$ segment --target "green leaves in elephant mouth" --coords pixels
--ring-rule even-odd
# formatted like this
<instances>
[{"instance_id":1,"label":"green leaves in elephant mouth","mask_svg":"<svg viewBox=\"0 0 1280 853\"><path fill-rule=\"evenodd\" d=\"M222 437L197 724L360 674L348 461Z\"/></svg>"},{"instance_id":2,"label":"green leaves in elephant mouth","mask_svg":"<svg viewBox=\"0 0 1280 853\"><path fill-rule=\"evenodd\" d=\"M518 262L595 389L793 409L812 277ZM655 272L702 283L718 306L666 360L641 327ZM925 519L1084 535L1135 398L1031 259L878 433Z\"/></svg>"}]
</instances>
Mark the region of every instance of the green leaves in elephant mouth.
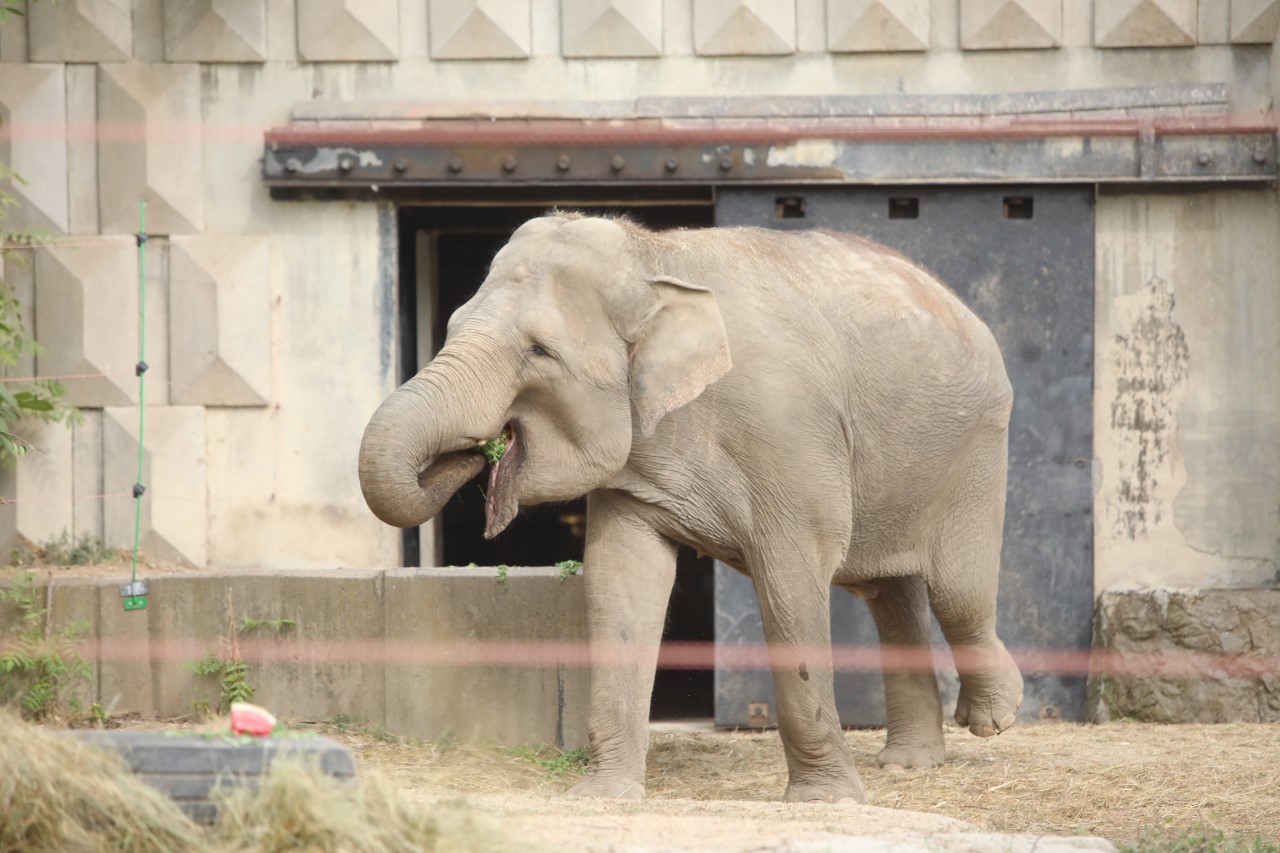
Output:
<instances>
[{"instance_id":1,"label":"green leaves in elephant mouth","mask_svg":"<svg viewBox=\"0 0 1280 853\"><path fill-rule=\"evenodd\" d=\"M485 539L492 539L508 526L518 512L518 503L515 484L526 455L526 442L522 440L521 424L514 420L506 425L501 436L490 443L503 446L502 453L484 454L492 460L486 504L486 520Z\"/></svg>"}]
</instances>

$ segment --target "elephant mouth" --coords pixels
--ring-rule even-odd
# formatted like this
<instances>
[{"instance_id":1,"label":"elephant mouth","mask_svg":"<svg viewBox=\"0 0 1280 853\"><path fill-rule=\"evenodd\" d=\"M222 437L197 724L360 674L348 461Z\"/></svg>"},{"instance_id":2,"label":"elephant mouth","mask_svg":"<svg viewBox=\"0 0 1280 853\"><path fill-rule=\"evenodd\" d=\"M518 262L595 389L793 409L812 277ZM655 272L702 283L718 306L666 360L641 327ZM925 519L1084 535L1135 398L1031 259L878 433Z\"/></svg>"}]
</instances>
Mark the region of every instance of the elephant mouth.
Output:
<instances>
[{"instance_id":1,"label":"elephant mouth","mask_svg":"<svg viewBox=\"0 0 1280 853\"><path fill-rule=\"evenodd\" d=\"M491 466L486 502L486 528L484 533L485 539L491 539L501 533L515 517L519 509L516 485L525 460L527 444L521 422L512 419L505 427L503 433L506 440L506 450L502 457Z\"/></svg>"}]
</instances>

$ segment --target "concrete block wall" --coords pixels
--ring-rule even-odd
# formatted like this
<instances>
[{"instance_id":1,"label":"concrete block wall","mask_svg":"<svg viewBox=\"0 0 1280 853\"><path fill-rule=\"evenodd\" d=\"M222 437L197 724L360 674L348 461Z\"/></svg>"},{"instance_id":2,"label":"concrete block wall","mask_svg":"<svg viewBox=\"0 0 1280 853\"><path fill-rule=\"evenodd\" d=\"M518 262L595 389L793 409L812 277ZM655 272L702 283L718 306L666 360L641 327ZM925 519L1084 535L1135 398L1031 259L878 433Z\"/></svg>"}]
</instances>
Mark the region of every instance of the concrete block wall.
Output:
<instances>
[{"instance_id":1,"label":"concrete block wall","mask_svg":"<svg viewBox=\"0 0 1280 853\"><path fill-rule=\"evenodd\" d=\"M700 117L723 107L725 95L751 95L758 115L808 100L873 95L940 104L930 97L1184 85L1222 93L1204 102L1139 105L1117 114L1271 111L1280 76L1275 47L1280 0L370 0L253 0L232 4L145 0L65 0L39 3L0 27L0 155L27 176L7 226L37 229L64 240L5 273L34 306L31 315L46 352L29 367L44 375L100 374L66 383L87 416L65 447L0 473L0 486L21 503L0 506L0 534L43 538L62 529L126 541L136 389L137 254L132 240L140 198L148 204L148 405L156 410L155 447L148 438L147 534L166 558L199 564L288 568L398 565L400 536L367 513L355 482L354 459L363 425L397 377L395 219L390 203L272 200L260 182L262 132L292 120L354 124L414 116ZM1122 579L1250 584L1274 571L1275 545L1263 547L1277 426L1268 388L1276 203L1273 193L1224 191L1217 195L1107 196L1099 200L1098 589ZM1153 431L1111 422L1125 368L1113 351L1139 301L1158 307L1167 291L1179 307L1203 303L1206 314L1169 309L1186 336L1186 365L1162 411L1175 418L1160 465L1171 466L1145 493L1123 489ZM1209 320L1244 324L1262 355L1244 356L1214 332ZM1142 269L1175 248L1197 274L1153 273ZM1210 403L1214 388L1239 389L1212 419L1181 399ZM1246 494L1249 510L1237 519L1211 511L1228 492ZM1125 525L1135 500L1148 509L1145 529ZM1222 438L1259 455L1247 463L1214 443ZM1267 475L1249 486L1243 470Z\"/></svg>"},{"instance_id":2,"label":"concrete block wall","mask_svg":"<svg viewBox=\"0 0 1280 853\"><path fill-rule=\"evenodd\" d=\"M341 715L409 737L512 745L545 743L573 749L585 745L589 682L584 653L585 603L581 576L560 577L555 568L511 568L504 586L490 569L376 570L328 568L322 571L195 573L152 577L147 609L124 612L117 579L57 578L50 598L52 631L80 623L88 629L80 651L92 664L92 676L77 694L84 706L96 701L113 714L188 716L201 700L216 708L221 680L195 674L190 667L207 655L229 661L232 624L255 702L289 719L333 720ZM0 637L16 623L17 611L0 605Z\"/></svg>"}]
</instances>

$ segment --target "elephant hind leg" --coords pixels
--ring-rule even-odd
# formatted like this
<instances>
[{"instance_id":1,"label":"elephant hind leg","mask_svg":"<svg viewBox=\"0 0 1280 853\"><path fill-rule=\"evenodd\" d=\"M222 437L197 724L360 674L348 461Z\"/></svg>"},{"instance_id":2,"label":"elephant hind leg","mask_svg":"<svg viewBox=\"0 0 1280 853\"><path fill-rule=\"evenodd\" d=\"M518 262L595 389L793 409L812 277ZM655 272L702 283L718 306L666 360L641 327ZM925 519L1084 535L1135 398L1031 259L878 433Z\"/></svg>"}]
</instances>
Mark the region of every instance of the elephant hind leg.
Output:
<instances>
[{"instance_id":1,"label":"elephant hind leg","mask_svg":"<svg viewBox=\"0 0 1280 853\"><path fill-rule=\"evenodd\" d=\"M876 758L878 766L890 770L933 767L942 764L945 756L943 740L941 704L931 650L931 631L926 584L922 575L879 579L872 583L872 595L866 596L866 602L876 623L881 643L887 722L886 745Z\"/></svg>"},{"instance_id":2,"label":"elephant hind leg","mask_svg":"<svg viewBox=\"0 0 1280 853\"><path fill-rule=\"evenodd\" d=\"M948 509L936 529L928 586L929 603L954 654L961 684L955 716L956 722L982 738L998 734L1013 725L1023 698L1023 680L1019 670L996 633L996 607L1004 513L1007 464L1005 455L1006 435L1002 425L992 424L976 436L965 465L958 470Z\"/></svg>"}]
</instances>

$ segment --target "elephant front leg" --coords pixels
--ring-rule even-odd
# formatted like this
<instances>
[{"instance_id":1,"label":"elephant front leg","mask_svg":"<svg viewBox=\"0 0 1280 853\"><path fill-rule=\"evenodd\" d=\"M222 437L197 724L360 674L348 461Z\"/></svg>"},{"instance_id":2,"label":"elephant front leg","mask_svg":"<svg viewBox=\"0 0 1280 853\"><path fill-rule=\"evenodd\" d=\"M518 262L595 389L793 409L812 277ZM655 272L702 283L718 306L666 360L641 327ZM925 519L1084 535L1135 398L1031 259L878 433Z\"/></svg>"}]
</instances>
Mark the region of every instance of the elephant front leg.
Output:
<instances>
[{"instance_id":1,"label":"elephant front leg","mask_svg":"<svg viewBox=\"0 0 1280 853\"><path fill-rule=\"evenodd\" d=\"M676 545L630 514L615 500L593 494L588 498L588 525L584 572L589 641L591 649L591 702L588 729L591 755L587 777L570 790L571 795L616 799L638 799L644 797L650 699L667 607L675 577Z\"/></svg>"},{"instance_id":2,"label":"elephant front leg","mask_svg":"<svg viewBox=\"0 0 1280 853\"><path fill-rule=\"evenodd\" d=\"M786 755L790 778L783 799L790 802L866 802L866 792L855 768L838 716L834 695L829 606L830 587L821 574L790 556L780 561L765 561L752 568L753 580L759 600L778 702L778 724Z\"/></svg>"}]
</instances>

